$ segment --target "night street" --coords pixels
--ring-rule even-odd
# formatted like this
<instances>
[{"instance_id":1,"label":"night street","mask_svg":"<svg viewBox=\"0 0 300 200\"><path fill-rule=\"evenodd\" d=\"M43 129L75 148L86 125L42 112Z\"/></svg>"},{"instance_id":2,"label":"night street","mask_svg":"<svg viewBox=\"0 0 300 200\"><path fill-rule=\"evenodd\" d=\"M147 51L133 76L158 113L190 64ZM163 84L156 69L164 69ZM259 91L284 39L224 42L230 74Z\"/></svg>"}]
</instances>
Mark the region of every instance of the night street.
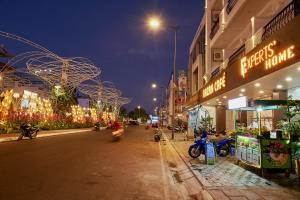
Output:
<instances>
[{"instance_id":1,"label":"night street","mask_svg":"<svg viewBox=\"0 0 300 200\"><path fill-rule=\"evenodd\" d=\"M182 0L164 1L152 0L74 1L55 0L47 1L28 1L5 0L0 2L2 20L0 26L0 200L300 200L300 0Z\"/></svg>"},{"instance_id":2,"label":"night street","mask_svg":"<svg viewBox=\"0 0 300 200\"><path fill-rule=\"evenodd\" d=\"M58 136L15 142L0 143L0 170L1 174L0 185L0 199L14 200L41 199L144 199L176 199L174 194L172 197L168 176L165 173L164 167L161 163L159 143L154 143L151 130L145 131L144 127L129 127L121 140L117 142L112 142L111 131L77 133L66 135Z\"/></svg>"}]
</instances>

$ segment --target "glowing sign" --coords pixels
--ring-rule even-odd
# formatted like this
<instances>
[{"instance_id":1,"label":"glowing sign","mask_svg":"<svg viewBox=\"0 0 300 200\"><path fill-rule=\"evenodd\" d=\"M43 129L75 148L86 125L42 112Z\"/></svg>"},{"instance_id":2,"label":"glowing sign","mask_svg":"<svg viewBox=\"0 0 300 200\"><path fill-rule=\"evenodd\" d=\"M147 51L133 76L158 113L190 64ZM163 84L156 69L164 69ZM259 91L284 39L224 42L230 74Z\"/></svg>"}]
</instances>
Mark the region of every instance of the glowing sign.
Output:
<instances>
[{"instance_id":1,"label":"glowing sign","mask_svg":"<svg viewBox=\"0 0 300 200\"><path fill-rule=\"evenodd\" d=\"M276 47L277 41L273 41L256 52L249 56L246 56L241 59L241 74L244 78L250 69L254 67L259 65L264 62L266 70L275 67L280 64L294 57L295 55L294 51L295 47L296 46L292 45L278 53L275 53L274 48L275 45Z\"/></svg>"},{"instance_id":2,"label":"glowing sign","mask_svg":"<svg viewBox=\"0 0 300 200\"><path fill-rule=\"evenodd\" d=\"M228 109L237 109L247 107L247 97L243 96L244 97L241 97L229 100L228 103Z\"/></svg>"},{"instance_id":3,"label":"glowing sign","mask_svg":"<svg viewBox=\"0 0 300 200\"><path fill-rule=\"evenodd\" d=\"M204 98L222 89L226 87L226 74L224 71L222 77L219 78L212 83L208 85L208 86L203 89L203 93L202 94L203 98Z\"/></svg>"}]
</instances>

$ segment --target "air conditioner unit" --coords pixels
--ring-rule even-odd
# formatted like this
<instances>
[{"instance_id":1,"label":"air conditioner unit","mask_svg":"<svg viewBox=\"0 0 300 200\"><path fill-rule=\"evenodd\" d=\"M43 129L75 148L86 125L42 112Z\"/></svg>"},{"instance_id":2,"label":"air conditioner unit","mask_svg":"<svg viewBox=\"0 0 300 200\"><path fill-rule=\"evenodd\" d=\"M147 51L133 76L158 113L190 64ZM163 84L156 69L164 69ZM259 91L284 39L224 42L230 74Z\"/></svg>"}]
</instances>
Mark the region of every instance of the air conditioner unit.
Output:
<instances>
[{"instance_id":1,"label":"air conditioner unit","mask_svg":"<svg viewBox=\"0 0 300 200\"><path fill-rule=\"evenodd\" d=\"M223 54L222 50L214 50L213 53L213 61L218 61L216 62L223 61Z\"/></svg>"}]
</instances>

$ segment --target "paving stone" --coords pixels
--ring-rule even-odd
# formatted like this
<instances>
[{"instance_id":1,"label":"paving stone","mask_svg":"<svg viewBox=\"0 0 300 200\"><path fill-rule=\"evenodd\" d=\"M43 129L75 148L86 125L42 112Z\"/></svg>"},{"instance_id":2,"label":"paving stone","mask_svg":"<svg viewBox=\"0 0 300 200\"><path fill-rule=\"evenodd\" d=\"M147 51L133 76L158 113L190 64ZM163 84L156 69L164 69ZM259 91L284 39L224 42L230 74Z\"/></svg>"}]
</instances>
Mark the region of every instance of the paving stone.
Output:
<instances>
[{"instance_id":1,"label":"paving stone","mask_svg":"<svg viewBox=\"0 0 300 200\"><path fill-rule=\"evenodd\" d=\"M230 197L231 200L249 200L245 197Z\"/></svg>"},{"instance_id":2,"label":"paving stone","mask_svg":"<svg viewBox=\"0 0 300 200\"><path fill-rule=\"evenodd\" d=\"M214 199L219 200L231 200L220 190L210 190L208 191Z\"/></svg>"},{"instance_id":3,"label":"paving stone","mask_svg":"<svg viewBox=\"0 0 300 200\"><path fill-rule=\"evenodd\" d=\"M243 196L239 189L223 189L223 191L227 196L232 197L239 196Z\"/></svg>"},{"instance_id":4,"label":"paving stone","mask_svg":"<svg viewBox=\"0 0 300 200\"><path fill-rule=\"evenodd\" d=\"M240 191L242 192L240 193L244 194L242 195L248 198L250 200L263 200L263 198L254 192L250 190L244 189Z\"/></svg>"}]
</instances>

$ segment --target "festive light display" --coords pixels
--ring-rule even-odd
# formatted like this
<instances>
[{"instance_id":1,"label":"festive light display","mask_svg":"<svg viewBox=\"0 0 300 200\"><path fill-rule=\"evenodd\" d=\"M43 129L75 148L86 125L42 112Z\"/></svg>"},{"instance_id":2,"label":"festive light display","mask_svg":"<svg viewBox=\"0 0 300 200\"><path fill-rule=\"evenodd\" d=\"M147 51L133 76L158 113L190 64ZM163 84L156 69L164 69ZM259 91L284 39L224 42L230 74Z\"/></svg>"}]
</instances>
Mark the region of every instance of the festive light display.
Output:
<instances>
[{"instance_id":1,"label":"festive light display","mask_svg":"<svg viewBox=\"0 0 300 200\"><path fill-rule=\"evenodd\" d=\"M37 122L43 121L46 125L50 120L58 121L63 119L67 122L85 123L89 123L98 121L99 114L103 112L103 117L107 120L116 120L119 110L121 106L130 102L129 98L121 97L121 91L117 89L111 82L105 81L100 81L99 77L101 70L97 67L88 59L79 57L67 58L59 56L51 51L40 45L19 36L6 32L0 31L0 36L18 41L24 43L33 47L38 50L22 53L13 57L8 61L4 67L0 68L0 92L2 92L0 96L0 114L3 119L7 121L13 119L17 121L29 117L27 121L38 115ZM97 108L86 108L75 105L71 106L71 110L67 110L65 115L57 112L56 102L64 102L65 99L69 108L72 103L68 104L74 96L75 87L93 100ZM13 67L17 64L24 64L27 68L27 72L19 71ZM59 94L63 94L72 98L60 98ZM3 118L5 115L7 119Z\"/></svg>"},{"instance_id":2,"label":"festive light display","mask_svg":"<svg viewBox=\"0 0 300 200\"><path fill-rule=\"evenodd\" d=\"M95 108L91 108L90 111L91 117L93 121L94 122L98 121L98 119L97 110Z\"/></svg>"},{"instance_id":3,"label":"festive light display","mask_svg":"<svg viewBox=\"0 0 300 200\"><path fill-rule=\"evenodd\" d=\"M22 37L6 32L0 31L0 36L16 40L31 46L39 50L40 51L32 51L23 53L16 56L11 59L0 72L5 70L9 66L14 66L17 62L25 61L25 63L29 72L41 78L49 83L52 87L56 86L60 86L68 93L74 89L82 82L93 78L97 76L101 73L100 69L95 66L92 62L85 58L78 57L70 58L64 58L57 55L44 47Z\"/></svg>"},{"instance_id":4,"label":"festive light display","mask_svg":"<svg viewBox=\"0 0 300 200\"><path fill-rule=\"evenodd\" d=\"M7 116L10 109L13 101L13 97L14 93L13 89L12 89L1 93L0 97L3 98L2 102L0 104L0 111L3 117L6 117Z\"/></svg>"},{"instance_id":5,"label":"festive light display","mask_svg":"<svg viewBox=\"0 0 300 200\"><path fill-rule=\"evenodd\" d=\"M130 102L130 98L121 97L121 91L115 88L115 87L112 82L96 80L91 80L93 81L85 82L83 83L78 86L78 89L83 93L89 96L93 101L97 103L98 109L102 112L103 112L105 108L112 108L112 110L117 116L121 106L126 104Z\"/></svg>"},{"instance_id":6,"label":"festive light display","mask_svg":"<svg viewBox=\"0 0 300 200\"><path fill-rule=\"evenodd\" d=\"M81 106L77 105L73 105L72 107L71 105L72 112L73 122L77 122L81 123L84 122L84 118L85 114L84 110Z\"/></svg>"}]
</instances>

